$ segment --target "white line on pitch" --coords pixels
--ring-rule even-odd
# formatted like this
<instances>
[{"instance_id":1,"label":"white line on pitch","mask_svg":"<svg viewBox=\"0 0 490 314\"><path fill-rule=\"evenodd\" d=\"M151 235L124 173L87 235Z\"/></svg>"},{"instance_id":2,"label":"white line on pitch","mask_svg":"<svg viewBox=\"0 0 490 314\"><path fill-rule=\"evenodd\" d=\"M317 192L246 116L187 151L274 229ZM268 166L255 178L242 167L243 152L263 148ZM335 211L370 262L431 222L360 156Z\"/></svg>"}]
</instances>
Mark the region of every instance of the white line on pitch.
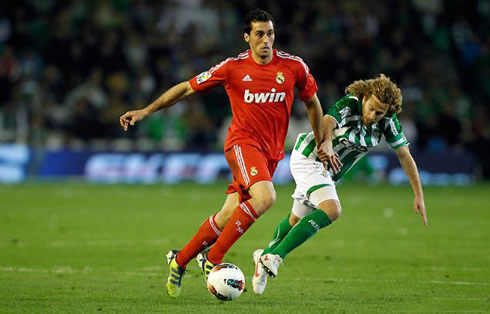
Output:
<instances>
[{"instance_id":1,"label":"white line on pitch","mask_svg":"<svg viewBox=\"0 0 490 314\"><path fill-rule=\"evenodd\" d=\"M398 282L398 280L386 280L378 279L374 280L370 279L365 279L343 278L321 278L323 279L315 278L291 277L281 277L286 280L305 281L334 281L357 282ZM422 280L418 280L415 282L423 283L438 284L461 285L488 286L490 283L486 282L480 282L458 281Z\"/></svg>"},{"instance_id":2,"label":"white line on pitch","mask_svg":"<svg viewBox=\"0 0 490 314\"><path fill-rule=\"evenodd\" d=\"M6 266L8 267L0 267L0 272L22 272L45 273L76 273L105 272L103 269L97 270L90 267L86 267L81 270L76 270L69 266L57 266L50 269L42 269ZM339 278L324 278L320 279L316 278L298 277L282 277L283 280L306 281L321 281L354 282L397 282L397 280L387 280L377 279L375 280L369 279ZM112 271L107 272L115 275L142 276L161 276L160 272L163 268L153 266L148 267L144 267L138 270L124 272ZM460 285L473 286L489 286L489 282L463 281L453 281L431 280L417 280L416 282L428 284Z\"/></svg>"}]
</instances>

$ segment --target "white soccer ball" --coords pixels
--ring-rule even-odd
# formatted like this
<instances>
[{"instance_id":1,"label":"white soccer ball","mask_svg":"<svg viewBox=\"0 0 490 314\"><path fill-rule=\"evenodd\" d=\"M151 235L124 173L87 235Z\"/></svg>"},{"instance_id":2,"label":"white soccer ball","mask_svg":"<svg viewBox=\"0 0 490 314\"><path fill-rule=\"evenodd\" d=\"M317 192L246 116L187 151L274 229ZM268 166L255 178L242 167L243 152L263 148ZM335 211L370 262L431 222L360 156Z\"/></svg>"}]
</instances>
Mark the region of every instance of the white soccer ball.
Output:
<instances>
[{"instance_id":1,"label":"white soccer ball","mask_svg":"<svg viewBox=\"0 0 490 314\"><path fill-rule=\"evenodd\" d=\"M220 300L226 301L230 301L234 300L240 296L244 290L245 286L245 279L243 273L236 265L228 263L223 263L215 266L210 272L208 276L207 285L209 292L213 295Z\"/></svg>"}]
</instances>

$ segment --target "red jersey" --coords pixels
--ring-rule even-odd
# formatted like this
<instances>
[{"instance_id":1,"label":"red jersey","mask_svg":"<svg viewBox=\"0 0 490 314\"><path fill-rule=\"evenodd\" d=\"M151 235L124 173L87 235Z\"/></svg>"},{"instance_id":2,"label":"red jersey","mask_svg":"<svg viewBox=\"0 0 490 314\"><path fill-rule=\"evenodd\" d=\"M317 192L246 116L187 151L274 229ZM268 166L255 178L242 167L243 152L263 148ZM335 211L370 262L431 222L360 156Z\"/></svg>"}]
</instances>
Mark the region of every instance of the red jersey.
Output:
<instances>
[{"instance_id":1,"label":"red jersey","mask_svg":"<svg viewBox=\"0 0 490 314\"><path fill-rule=\"evenodd\" d=\"M281 160L284 156L284 142L288 127L292 104L294 99L294 87L298 87L300 100L307 102L318 90L316 83L307 66L301 58L273 49L273 59L266 65L256 64L251 55L251 51L247 50L236 57L227 59L207 71L196 76L189 81L194 91L201 92L219 85L224 86L230 100L233 118L227 134L224 150L226 151L236 144L246 144L255 146L264 153L266 157L272 160Z\"/></svg>"}]
</instances>

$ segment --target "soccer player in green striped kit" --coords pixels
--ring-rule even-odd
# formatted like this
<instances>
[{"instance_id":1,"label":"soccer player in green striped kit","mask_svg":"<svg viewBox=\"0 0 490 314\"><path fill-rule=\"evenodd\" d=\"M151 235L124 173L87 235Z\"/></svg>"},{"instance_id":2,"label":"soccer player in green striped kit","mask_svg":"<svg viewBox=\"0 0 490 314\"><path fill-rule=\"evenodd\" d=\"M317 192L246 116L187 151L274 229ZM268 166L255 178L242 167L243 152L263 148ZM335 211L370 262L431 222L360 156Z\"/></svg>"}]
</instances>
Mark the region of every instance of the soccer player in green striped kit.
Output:
<instances>
[{"instance_id":1,"label":"soccer player in green striped kit","mask_svg":"<svg viewBox=\"0 0 490 314\"><path fill-rule=\"evenodd\" d=\"M295 191L292 196L294 200L291 214L281 221L276 228L273 239L265 249L257 249L252 256L256 267L252 282L255 294L262 294L266 286L268 275L276 277L279 265L288 254L323 228L328 226L341 215L341 206L336 191L335 184L359 160L373 148L379 144L383 136L396 153L401 165L408 177L415 196L413 206L414 210L422 215L424 225L428 225L422 188L416 164L409 151L408 144L396 115L401 112L402 99L401 90L384 74L372 79L355 81L345 89L346 95L329 109L323 120L327 144L327 149L318 151L313 132L299 134L291 156L290 166L296 185Z\"/></svg>"}]
</instances>

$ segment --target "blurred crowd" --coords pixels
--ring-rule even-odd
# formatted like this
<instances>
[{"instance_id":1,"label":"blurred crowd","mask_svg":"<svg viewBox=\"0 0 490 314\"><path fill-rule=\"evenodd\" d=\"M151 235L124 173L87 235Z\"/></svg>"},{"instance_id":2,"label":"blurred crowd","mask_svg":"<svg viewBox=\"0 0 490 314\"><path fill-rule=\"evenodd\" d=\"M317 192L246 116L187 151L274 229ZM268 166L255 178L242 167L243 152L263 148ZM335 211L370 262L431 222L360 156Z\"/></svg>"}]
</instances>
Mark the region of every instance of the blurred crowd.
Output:
<instances>
[{"instance_id":1,"label":"blurred crowd","mask_svg":"<svg viewBox=\"0 0 490 314\"><path fill-rule=\"evenodd\" d=\"M247 49L247 45L243 40L242 19L251 8L260 7L272 13L276 23L276 48L302 57L309 66L319 85L319 96L325 110L342 96L345 86L354 80L370 78L384 72L402 87L404 102L400 119L413 150L430 151L470 151L487 166L486 148L490 143L490 7L490 1L413 0L409 1L383 0L302 1L150 0L25 0L4 2L0 9L0 142L22 142L39 149L144 150L220 150L231 113L225 91L219 88L205 94L194 96L160 114L153 115L125 134L118 125L118 118L125 111L145 106L174 84L186 80L218 63ZM296 133L310 128L303 104L297 103L293 108L287 147L291 146Z\"/></svg>"}]
</instances>

